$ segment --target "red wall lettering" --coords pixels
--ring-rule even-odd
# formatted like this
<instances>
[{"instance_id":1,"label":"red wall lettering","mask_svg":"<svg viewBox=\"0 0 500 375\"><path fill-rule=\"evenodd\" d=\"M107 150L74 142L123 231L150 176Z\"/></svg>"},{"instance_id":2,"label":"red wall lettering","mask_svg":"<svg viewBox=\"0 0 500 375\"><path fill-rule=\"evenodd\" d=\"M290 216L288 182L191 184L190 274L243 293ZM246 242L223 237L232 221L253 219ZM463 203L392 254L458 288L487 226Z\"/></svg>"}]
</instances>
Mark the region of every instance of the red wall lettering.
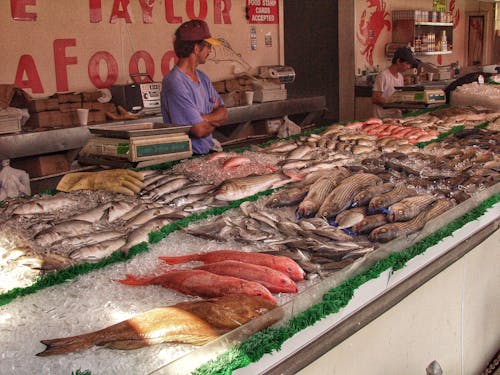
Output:
<instances>
[{"instance_id":1,"label":"red wall lettering","mask_svg":"<svg viewBox=\"0 0 500 375\"><path fill-rule=\"evenodd\" d=\"M132 23L128 10L129 0L115 0L113 6L112 13L110 19L110 23L116 23L118 19L118 18L122 18L126 20L127 23ZM121 6L121 11L120 8L120 4Z\"/></svg>"},{"instance_id":2,"label":"red wall lettering","mask_svg":"<svg viewBox=\"0 0 500 375\"><path fill-rule=\"evenodd\" d=\"M152 14L154 2L156 0L139 0L140 5L143 13L143 23L147 24L151 24L153 23Z\"/></svg>"},{"instance_id":3,"label":"red wall lettering","mask_svg":"<svg viewBox=\"0 0 500 375\"><path fill-rule=\"evenodd\" d=\"M173 62L172 66L176 64L178 60L178 58L175 53L174 51L170 50L165 53L162 57L161 62L161 71L163 76L164 76L169 73L171 69L170 68L171 61L173 60Z\"/></svg>"},{"instance_id":4,"label":"red wall lettering","mask_svg":"<svg viewBox=\"0 0 500 375\"><path fill-rule=\"evenodd\" d=\"M90 59L88 66L88 74L91 81L96 88L108 88L116 82L118 77L118 65L115 59L109 52L103 51L96 52ZM99 67L101 60L105 62L107 66L107 79L104 81L101 80Z\"/></svg>"},{"instance_id":5,"label":"red wall lettering","mask_svg":"<svg viewBox=\"0 0 500 375\"><path fill-rule=\"evenodd\" d=\"M206 0L198 0L199 6L199 15L195 14L194 0L187 0L186 3L186 12L189 19L202 19L202 20L206 19L207 14L208 10L208 6Z\"/></svg>"},{"instance_id":6,"label":"red wall lettering","mask_svg":"<svg viewBox=\"0 0 500 375\"><path fill-rule=\"evenodd\" d=\"M31 13L26 11L26 6L32 5L36 5L36 0L11 0L11 11L12 19L16 20L27 21L37 21L37 13Z\"/></svg>"},{"instance_id":7,"label":"red wall lettering","mask_svg":"<svg viewBox=\"0 0 500 375\"><path fill-rule=\"evenodd\" d=\"M78 63L78 59L74 56L70 57L66 56L66 48L69 47L76 46L76 39L56 39L53 43L54 56L56 79L56 87L58 91L69 91L67 69L67 65L73 64L74 65Z\"/></svg>"},{"instance_id":8,"label":"red wall lettering","mask_svg":"<svg viewBox=\"0 0 500 375\"><path fill-rule=\"evenodd\" d=\"M214 0L214 23L217 24L231 24L231 20L229 12L230 12L231 8L232 5L231 0Z\"/></svg>"},{"instance_id":9,"label":"red wall lettering","mask_svg":"<svg viewBox=\"0 0 500 375\"><path fill-rule=\"evenodd\" d=\"M91 23L98 23L102 21L102 9L101 0L89 0L89 19Z\"/></svg>"},{"instance_id":10,"label":"red wall lettering","mask_svg":"<svg viewBox=\"0 0 500 375\"><path fill-rule=\"evenodd\" d=\"M131 58L129 62L129 74L131 75L140 73L139 68L139 60L143 60L145 64L146 72L152 80L154 76L155 69L155 65L154 61L152 57L148 52L142 50L134 53ZM145 77L136 80L136 82L149 82L150 80Z\"/></svg>"},{"instance_id":11,"label":"red wall lettering","mask_svg":"<svg viewBox=\"0 0 500 375\"><path fill-rule=\"evenodd\" d=\"M19 60L18 66L15 79L15 84L21 88L30 88L34 94L43 93L44 91L33 57L30 55L22 55ZM26 80L22 80L26 73L27 78Z\"/></svg>"},{"instance_id":12,"label":"red wall lettering","mask_svg":"<svg viewBox=\"0 0 500 375\"><path fill-rule=\"evenodd\" d=\"M174 8L173 4L174 0L165 0L165 17L167 22L172 24L177 23L182 23L182 17L174 15Z\"/></svg>"}]
</instances>

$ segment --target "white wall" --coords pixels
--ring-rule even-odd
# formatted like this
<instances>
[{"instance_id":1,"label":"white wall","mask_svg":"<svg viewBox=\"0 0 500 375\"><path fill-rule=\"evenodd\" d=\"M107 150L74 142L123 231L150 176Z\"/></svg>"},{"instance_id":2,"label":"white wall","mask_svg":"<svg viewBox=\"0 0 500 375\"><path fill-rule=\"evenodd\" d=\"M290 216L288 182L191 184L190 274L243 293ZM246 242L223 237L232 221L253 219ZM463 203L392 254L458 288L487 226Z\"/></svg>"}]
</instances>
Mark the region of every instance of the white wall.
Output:
<instances>
[{"instance_id":1,"label":"white wall","mask_svg":"<svg viewBox=\"0 0 500 375\"><path fill-rule=\"evenodd\" d=\"M440 364L444 375L458 374L467 375L480 373L495 354L500 344L500 289L500 274L498 270L498 259L500 255L500 231L497 230L494 234L466 255L423 285L385 313L298 373L298 375L326 374L331 375L342 374L359 375L363 374L378 375L418 375L425 374L427 365L435 359Z\"/></svg>"},{"instance_id":2,"label":"white wall","mask_svg":"<svg viewBox=\"0 0 500 375\"><path fill-rule=\"evenodd\" d=\"M116 70L101 61L97 66L97 81L106 82L110 72L116 74L116 84L126 83L129 79L129 66L135 51L145 51L146 60L150 57L149 70L155 81L161 80L163 74L173 66L173 54L172 37L179 24L194 17L206 20L214 37L223 39L233 48L216 47L209 62L201 67L214 81L232 77L235 71L254 70L261 65L278 64L283 51L280 30L283 2L278 0L279 24L255 24L257 35L257 50L250 49L250 30L252 25L245 18L245 0L81 0L70 1L15 0L0 2L0 24L2 67L0 71L0 84L17 83L33 96L47 96L59 91L91 90L96 87L92 80L92 57L97 53L105 54L116 62ZM147 72L145 59L140 59L138 66L141 73ZM272 41L270 46L265 44L265 36Z\"/></svg>"}]
</instances>

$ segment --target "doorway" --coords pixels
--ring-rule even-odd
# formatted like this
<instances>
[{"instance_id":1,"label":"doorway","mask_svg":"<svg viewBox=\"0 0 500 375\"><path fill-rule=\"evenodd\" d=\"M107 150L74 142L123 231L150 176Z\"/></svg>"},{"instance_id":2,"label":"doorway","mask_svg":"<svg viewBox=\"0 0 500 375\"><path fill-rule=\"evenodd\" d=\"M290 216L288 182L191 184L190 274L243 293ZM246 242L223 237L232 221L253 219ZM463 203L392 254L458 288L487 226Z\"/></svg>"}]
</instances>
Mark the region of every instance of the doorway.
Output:
<instances>
[{"instance_id":1,"label":"doorway","mask_svg":"<svg viewBox=\"0 0 500 375\"><path fill-rule=\"evenodd\" d=\"M335 119L339 118L339 68L338 59L339 55L338 42L338 2L326 0L287 0L283 2L284 20L284 47L285 65L292 66L296 73L295 82L286 85L289 97L320 96L325 96L328 110L327 116Z\"/></svg>"}]
</instances>

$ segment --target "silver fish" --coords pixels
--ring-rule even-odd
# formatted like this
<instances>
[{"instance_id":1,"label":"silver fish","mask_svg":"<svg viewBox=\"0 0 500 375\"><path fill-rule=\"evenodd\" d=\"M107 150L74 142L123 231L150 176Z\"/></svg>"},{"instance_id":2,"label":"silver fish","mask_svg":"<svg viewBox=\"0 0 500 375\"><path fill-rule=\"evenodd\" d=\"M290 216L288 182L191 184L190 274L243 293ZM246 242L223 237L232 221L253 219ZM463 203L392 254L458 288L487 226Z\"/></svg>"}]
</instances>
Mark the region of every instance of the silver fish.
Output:
<instances>
[{"instance_id":1,"label":"silver fish","mask_svg":"<svg viewBox=\"0 0 500 375\"><path fill-rule=\"evenodd\" d=\"M167 206L163 207L155 207L147 209L141 212L137 215L130 219L125 223L126 227L130 228L134 228L139 226L158 216L174 213L176 210L175 208Z\"/></svg>"},{"instance_id":2,"label":"silver fish","mask_svg":"<svg viewBox=\"0 0 500 375\"><path fill-rule=\"evenodd\" d=\"M312 229L312 233L316 234L323 237L329 238L336 241L351 241L353 238L344 232L342 230L335 227L328 227L330 228L323 227L325 228L321 228L313 230Z\"/></svg>"},{"instance_id":3,"label":"silver fish","mask_svg":"<svg viewBox=\"0 0 500 375\"><path fill-rule=\"evenodd\" d=\"M150 208L156 207L156 206L150 203L140 203L133 206L132 209L128 210L126 213L122 214L119 218L120 220L127 221L136 216L140 213Z\"/></svg>"},{"instance_id":4,"label":"silver fish","mask_svg":"<svg viewBox=\"0 0 500 375\"><path fill-rule=\"evenodd\" d=\"M170 204L177 208L203 200L209 198L209 195L205 193L200 193L202 194L191 194L180 196L171 201Z\"/></svg>"},{"instance_id":5,"label":"silver fish","mask_svg":"<svg viewBox=\"0 0 500 375\"><path fill-rule=\"evenodd\" d=\"M112 203L105 203L87 211L83 213L75 215L76 216L71 217L71 220L81 220L89 222L95 222L100 221L103 216L105 215L106 211L110 206L111 208Z\"/></svg>"},{"instance_id":6,"label":"silver fish","mask_svg":"<svg viewBox=\"0 0 500 375\"><path fill-rule=\"evenodd\" d=\"M150 232L159 231L163 227L171 223L172 219L167 216L159 216L145 223L139 227L130 232L127 238L126 244L124 245L122 251L127 255L130 248L142 242L148 242Z\"/></svg>"},{"instance_id":7,"label":"silver fish","mask_svg":"<svg viewBox=\"0 0 500 375\"><path fill-rule=\"evenodd\" d=\"M177 198L191 194L201 194L206 193L214 189L214 185L210 184L195 184L188 186L178 190L162 196L158 201L162 204L167 204Z\"/></svg>"},{"instance_id":8,"label":"silver fish","mask_svg":"<svg viewBox=\"0 0 500 375\"><path fill-rule=\"evenodd\" d=\"M97 232L93 232L85 235L81 235L69 237L67 237L55 242L50 246L55 247L67 247L71 248L84 246L85 245L89 245L108 240L118 238L123 236L123 233L116 231L101 231Z\"/></svg>"},{"instance_id":9,"label":"silver fish","mask_svg":"<svg viewBox=\"0 0 500 375\"><path fill-rule=\"evenodd\" d=\"M259 192L264 191L273 187L281 186L285 183L291 182L294 180L285 176L280 173L276 173L272 174L262 175L230 179L221 183L215 193L215 198L219 200L232 201L251 196Z\"/></svg>"},{"instance_id":10,"label":"silver fish","mask_svg":"<svg viewBox=\"0 0 500 375\"><path fill-rule=\"evenodd\" d=\"M73 251L68 255L71 259L80 263L83 262L91 262L89 263L97 262L109 256L114 252L118 250L124 246L126 242L124 238L118 238L114 239L111 239L90 245L84 246Z\"/></svg>"},{"instance_id":11,"label":"silver fish","mask_svg":"<svg viewBox=\"0 0 500 375\"><path fill-rule=\"evenodd\" d=\"M170 175L160 175L161 178L158 179L147 186L142 190L141 195L145 195L155 189L167 183L177 179L184 178L185 178L185 176L181 174L176 174L172 175L168 174Z\"/></svg>"},{"instance_id":12,"label":"silver fish","mask_svg":"<svg viewBox=\"0 0 500 375\"><path fill-rule=\"evenodd\" d=\"M118 219L121 219L135 207L137 206L137 203L132 202L120 201L113 201L107 212L107 220L111 223Z\"/></svg>"},{"instance_id":13,"label":"silver fish","mask_svg":"<svg viewBox=\"0 0 500 375\"><path fill-rule=\"evenodd\" d=\"M340 222L338 222L338 227L336 228L341 229L350 228L356 224L357 224L363 220L365 216L363 213L357 212L350 212L350 213L344 216Z\"/></svg>"},{"instance_id":14,"label":"silver fish","mask_svg":"<svg viewBox=\"0 0 500 375\"><path fill-rule=\"evenodd\" d=\"M301 159L314 149L311 147L307 145L303 145L298 147L287 154L286 159L292 160L295 159Z\"/></svg>"},{"instance_id":15,"label":"silver fish","mask_svg":"<svg viewBox=\"0 0 500 375\"><path fill-rule=\"evenodd\" d=\"M66 208L73 207L79 205L77 201L63 195L58 194L48 198L42 198L30 201L26 203L19 205L13 212L13 214L20 215L27 215L44 214Z\"/></svg>"},{"instance_id":16,"label":"silver fish","mask_svg":"<svg viewBox=\"0 0 500 375\"><path fill-rule=\"evenodd\" d=\"M65 237L75 236L89 233L95 230L93 224L85 221L79 220L68 220L55 225L48 229L38 233L34 238L37 243L42 246L46 246L52 243Z\"/></svg>"},{"instance_id":17,"label":"silver fish","mask_svg":"<svg viewBox=\"0 0 500 375\"><path fill-rule=\"evenodd\" d=\"M186 185L191 181L185 177L181 177L176 179L159 186L151 191L145 197L146 199L157 200L164 195L170 193L179 189Z\"/></svg>"}]
</instances>

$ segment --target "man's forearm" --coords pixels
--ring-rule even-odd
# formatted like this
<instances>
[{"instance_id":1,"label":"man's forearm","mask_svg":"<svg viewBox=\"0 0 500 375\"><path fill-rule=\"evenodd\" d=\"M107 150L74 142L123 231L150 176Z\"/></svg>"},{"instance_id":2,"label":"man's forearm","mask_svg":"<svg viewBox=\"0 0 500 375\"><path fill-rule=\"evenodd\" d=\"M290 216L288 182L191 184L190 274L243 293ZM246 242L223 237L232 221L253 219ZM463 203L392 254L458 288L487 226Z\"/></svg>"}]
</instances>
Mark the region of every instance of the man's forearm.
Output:
<instances>
[{"instance_id":1,"label":"man's forearm","mask_svg":"<svg viewBox=\"0 0 500 375\"><path fill-rule=\"evenodd\" d=\"M219 106L210 113L205 115L202 115L203 119L216 127L222 125L227 121L228 117L227 109L223 106Z\"/></svg>"}]
</instances>

